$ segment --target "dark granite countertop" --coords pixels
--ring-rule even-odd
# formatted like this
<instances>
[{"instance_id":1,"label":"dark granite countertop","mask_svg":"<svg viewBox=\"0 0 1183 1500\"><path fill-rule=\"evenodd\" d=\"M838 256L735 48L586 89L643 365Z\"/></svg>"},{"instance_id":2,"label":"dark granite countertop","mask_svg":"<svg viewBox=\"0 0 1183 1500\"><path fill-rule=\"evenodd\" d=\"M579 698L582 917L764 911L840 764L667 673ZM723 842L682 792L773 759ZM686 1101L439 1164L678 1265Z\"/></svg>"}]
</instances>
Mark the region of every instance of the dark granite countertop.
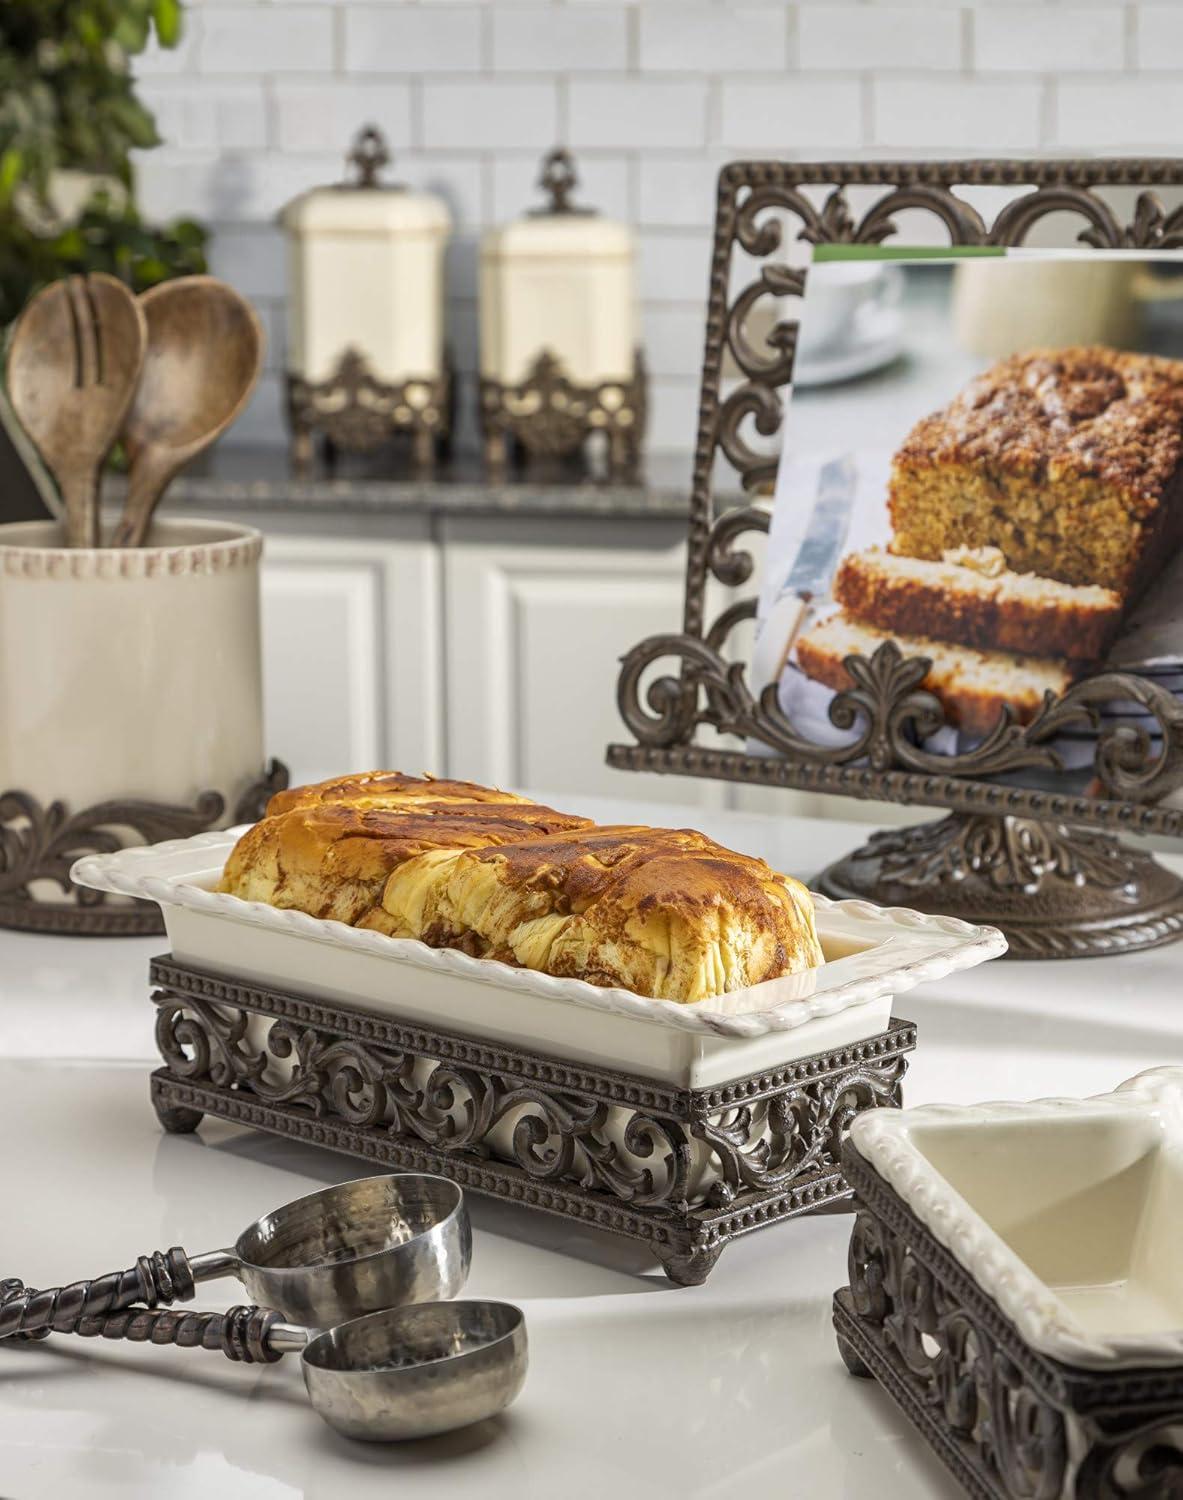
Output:
<instances>
[{"instance_id":1,"label":"dark granite countertop","mask_svg":"<svg viewBox=\"0 0 1183 1500\"><path fill-rule=\"evenodd\" d=\"M688 506L692 461L689 455L658 454L647 460L642 476L635 480L610 479L581 469L490 479L475 457L451 460L432 475L383 473L355 458L342 460L335 472L295 473L283 449L222 447L183 473L169 486L165 508L200 506L225 511L308 513L328 511L361 514L573 515L646 519L685 518ZM112 477L105 489L109 500L118 500L119 481Z\"/></svg>"}]
</instances>

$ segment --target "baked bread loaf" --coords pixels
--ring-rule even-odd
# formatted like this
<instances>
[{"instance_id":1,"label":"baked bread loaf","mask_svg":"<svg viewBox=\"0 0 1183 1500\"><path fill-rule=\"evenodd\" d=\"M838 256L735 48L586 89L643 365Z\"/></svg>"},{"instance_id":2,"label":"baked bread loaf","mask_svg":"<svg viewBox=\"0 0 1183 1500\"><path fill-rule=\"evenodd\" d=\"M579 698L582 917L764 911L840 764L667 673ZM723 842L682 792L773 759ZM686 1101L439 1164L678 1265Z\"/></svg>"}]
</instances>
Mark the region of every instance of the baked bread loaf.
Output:
<instances>
[{"instance_id":1,"label":"baked bread loaf","mask_svg":"<svg viewBox=\"0 0 1183 1500\"><path fill-rule=\"evenodd\" d=\"M729 851L697 832L624 826L594 828L496 848L432 851L400 866L387 882L380 907L358 924L551 974L686 1004L818 965L823 957L815 932L812 899L800 883L773 871L765 862Z\"/></svg>"},{"instance_id":2,"label":"baked bread loaf","mask_svg":"<svg viewBox=\"0 0 1183 1500\"><path fill-rule=\"evenodd\" d=\"M438 781L385 772L296 789L273 798L271 814L244 834L228 859L219 890L246 900L257 901L544 972L679 1002L692 1002L815 966L823 961L809 892L799 882L773 871L764 861L732 852L694 831L594 826L587 820L481 787ZM424 793L430 786L451 800L431 800Z\"/></svg>"},{"instance_id":3,"label":"baked bread loaf","mask_svg":"<svg viewBox=\"0 0 1183 1500\"><path fill-rule=\"evenodd\" d=\"M807 676L839 692L854 685L844 661L850 655L869 656L886 640L893 640L905 656L925 656L933 663L921 686L941 700L949 723L974 737L986 735L996 724L1004 704L1010 704L1019 723L1031 720L1043 705L1045 692L1063 693L1073 680L1073 670L1069 663L1038 657L1023 657L947 644L924 636L904 636L851 621L838 613L813 626L795 643L799 667Z\"/></svg>"},{"instance_id":4,"label":"baked bread loaf","mask_svg":"<svg viewBox=\"0 0 1183 1500\"><path fill-rule=\"evenodd\" d=\"M353 924L380 901L387 877L402 864L432 849L453 849L519 841L529 837L590 826L588 819L564 814L522 799L511 803L417 803L407 812L362 801L299 805L258 822L241 838L228 859L219 889L240 898Z\"/></svg>"},{"instance_id":5,"label":"baked bread loaf","mask_svg":"<svg viewBox=\"0 0 1183 1500\"><path fill-rule=\"evenodd\" d=\"M1010 572L997 548L980 548L976 557L963 548L937 563L875 550L845 556L834 580L833 594L848 618L897 635L922 635L955 645L1082 661L1099 660L1104 654L1121 624L1122 600L1115 591L1093 585L1071 585L1035 575Z\"/></svg>"},{"instance_id":6,"label":"baked bread loaf","mask_svg":"<svg viewBox=\"0 0 1183 1500\"><path fill-rule=\"evenodd\" d=\"M1181 462L1183 458L1183 362L1095 346L1029 351L1001 361L976 379L944 409L918 422L894 458L888 493L895 552L937 562L954 546L998 546L1010 568L1076 585L1101 585L1133 599L1183 537Z\"/></svg>"}]
</instances>

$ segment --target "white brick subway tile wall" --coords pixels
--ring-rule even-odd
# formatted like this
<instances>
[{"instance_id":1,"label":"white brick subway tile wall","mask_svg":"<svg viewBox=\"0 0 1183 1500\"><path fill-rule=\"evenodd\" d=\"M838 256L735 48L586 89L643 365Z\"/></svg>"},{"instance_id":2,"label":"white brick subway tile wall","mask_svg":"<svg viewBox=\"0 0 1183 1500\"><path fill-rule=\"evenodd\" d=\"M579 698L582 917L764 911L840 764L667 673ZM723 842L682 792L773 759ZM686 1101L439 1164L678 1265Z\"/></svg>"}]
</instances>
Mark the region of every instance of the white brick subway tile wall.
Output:
<instances>
[{"instance_id":1,"label":"white brick subway tile wall","mask_svg":"<svg viewBox=\"0 0 1183 1500\"><path fill-rule=\"evenodd\" d=\"M651 448L688 450L692 444L715 179L720 164L738 156L795 157L1179 152L1183 111L1183 0L978 0L860 0L295 0L190 1L182 46L139 60L143 95L155 112L164 145L140 159L140 197L151 216L193 214L213 227L211 266L259 304L272 346L253 408L230 434L235 442L284 443L281 409L286 262L275 215L284 202L307 187L339 179L351 135L363 123L376 122L390 138L397 178L444 195L457 225L448 260L449 334L462 372L477 368L476 248L481 231L534 203L538 157L555 142L576 150L585 200L637 225L642 326L652 374ZM975 195L984 212L996 211L1001 193Z\"/></svg>"}]
</instances>

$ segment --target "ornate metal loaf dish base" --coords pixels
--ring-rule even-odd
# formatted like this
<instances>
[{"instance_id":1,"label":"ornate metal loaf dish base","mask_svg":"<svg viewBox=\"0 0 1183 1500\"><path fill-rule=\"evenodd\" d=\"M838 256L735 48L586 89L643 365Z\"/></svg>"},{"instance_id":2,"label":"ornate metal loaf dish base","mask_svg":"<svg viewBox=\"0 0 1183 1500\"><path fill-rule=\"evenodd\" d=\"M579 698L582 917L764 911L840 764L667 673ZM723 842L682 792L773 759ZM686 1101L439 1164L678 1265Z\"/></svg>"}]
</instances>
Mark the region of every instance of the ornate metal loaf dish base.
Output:
<instances>
[{"instance_id":1,"label":"ornate metal loaf dish base","mask_svg":"<svg viewBox=\"0 0 1183 1500\"><path fill-rule=\"evenodd\" d=\"M152 1075L152 1101L166 1131L192 1132L206 1114L345 1152L375 1163L444 1175L474 1191L517 1202L642 1242L651 1248L673 1281L686 1285L703 1282L729 1240L764 1226L847 1200L851 1194L838 1163L838 1148L853 1118L865 1109L901 1104L901 1083L916 1034L911 1023L895 1020L880 1034L761 1073L705 1088L674 1088L650 1078L578 1064L303 996L213 974L166 957L151 964L158 1043L165 1065Z\"/></svg>"}]
</instances>

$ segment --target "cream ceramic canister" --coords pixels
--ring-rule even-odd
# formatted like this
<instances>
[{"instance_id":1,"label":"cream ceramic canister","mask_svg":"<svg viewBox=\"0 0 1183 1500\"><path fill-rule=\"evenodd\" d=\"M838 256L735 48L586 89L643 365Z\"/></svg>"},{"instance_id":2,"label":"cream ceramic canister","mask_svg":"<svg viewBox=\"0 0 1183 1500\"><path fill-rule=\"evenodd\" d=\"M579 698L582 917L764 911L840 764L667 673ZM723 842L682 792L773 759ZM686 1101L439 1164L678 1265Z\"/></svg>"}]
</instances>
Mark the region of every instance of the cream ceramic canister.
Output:
<instances>
[{"instance_id":1,"label":"cream ceramic canister","mask_svg":"<svg viewBox=\"0 0 1183 1500\"><path fill-rule=\"evenodd\" d=\"M529 379L543 353L557 360L562 374L579 385L629 381L633 376L637 342L635 283L635 248L629 227L570 204L569 195L577 180L569 155L561 150L548 154L540 183L551 194L549 207L488 231L482 241L480 265L480 370L483 378L511 387Z\"/></svg>"},{"instance_id":2,"label":"cream ceramic canister","mask_svg":"<svg viewBox=\"0 0 1183 1500\"><path fill-rule=\"evenodd\" d=\"M259 577L262 537L254 530L218 521L156 521L144 548L68 549L57 522L25 522L0 526L0 791L23 791L44 806L60 800L72 814L107 801L139 800L191 807L204 792L217 791L226 803L222 824L230 822L239 799L262 775L263 759Z\"/></svg>"},{"instance_id":3,"label":"cream ceramic canister","mask_svg":"<svg viewBox=\"0 0 1183 1500\"><path fill-rule=\"evenodd\" d=\"M452 223L446 205L436 196L378 182L378 173L389 157L379 134L371 128L363 131L350 158L360 174L355 182L313 189L290 202L281 215L288 239L289 272L287 366L289 373L309 382L323 382L335 376L347 351L360 355L369 373L386 384L439 378L444 367L444 255Z\"/></svg>"}]
</instances>

